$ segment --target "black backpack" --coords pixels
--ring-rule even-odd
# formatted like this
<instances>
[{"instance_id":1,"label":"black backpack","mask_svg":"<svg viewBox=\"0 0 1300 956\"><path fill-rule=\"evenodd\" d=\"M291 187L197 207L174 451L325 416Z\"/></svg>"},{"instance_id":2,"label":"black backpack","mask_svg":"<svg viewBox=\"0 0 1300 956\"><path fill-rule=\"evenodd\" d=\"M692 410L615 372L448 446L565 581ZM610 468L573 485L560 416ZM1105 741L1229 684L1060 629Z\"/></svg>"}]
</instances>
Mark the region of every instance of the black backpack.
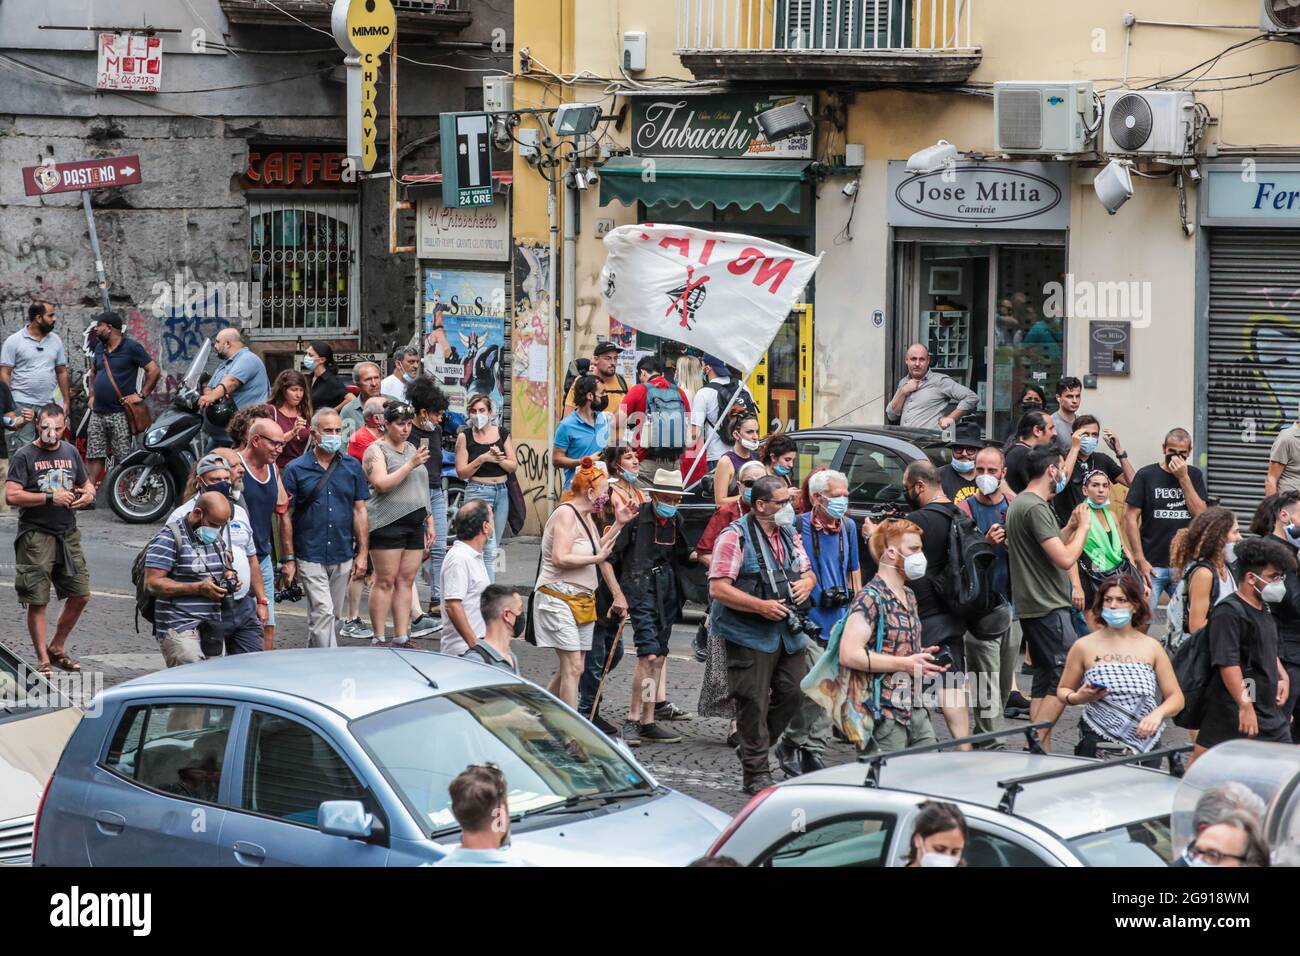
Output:
<instances>
[{"instance_id":1,"label":"black backpack","mask_svg":"<svg viewBox=\"0 0 1300 956\"><path fill-rule=\"evenodd\" d=\"M711 380L703 386L714 391L718 394L718 403L714 414L719 414L731 401L734 392L739 392L732 405L730 415L734 415L738 412L742 412L747 416L758 418L759 409L752 395L743 382L736 381L728 384L721 384ZM706 424L721 426L721 422L716 419L709 420L706 415Z\"/></svg>"},{"instance_id":2,"label":"black backpack","mask_svg":"<svg viewBox=\"0 0 1300 956\"><path fill-rule=\"evenodd\" d=\"M1204 716L1207 689L1215 675L1208 632L1209 623L1220 604L1213 604L1210 609L1206 626L1186 636L1172 652L1172 664L1175 676L1184 696L1184 708L1172 719L1177 726L1187 729L1198 729Z\"/></svg>"},{"instance_id":3,"label":"black backpack","mask_svg":"<svg viewBox=\"0 0 1300 956\"><path fill-rule=\"evenodd\" d=\"M992 567L998 555L971 519L950 504L932 503L924 507L949 517L946 568L935 578L936 590L944 603L950 611L970 621L983 616L1001 604L1003 599L992 588Z\"/></svg>"},{"instance_id":4,"label":"black backpack","mask_svg":"<svg viewBox=\"0 0 1300 956\"><path fill-rule=\"evenodd\" d=\"M131 571L131 580L135 590L135 601L136 607L135 630L139 632L139 620L142 616L151 626L155 621L156 597L147 591L145 584L145 565L149 544L147 543L134 558ZM179 525L175 522L168 522L167 527L172 533L175 543L178 560L182 550L182 543Z\"/></svg>"}]
</instances>

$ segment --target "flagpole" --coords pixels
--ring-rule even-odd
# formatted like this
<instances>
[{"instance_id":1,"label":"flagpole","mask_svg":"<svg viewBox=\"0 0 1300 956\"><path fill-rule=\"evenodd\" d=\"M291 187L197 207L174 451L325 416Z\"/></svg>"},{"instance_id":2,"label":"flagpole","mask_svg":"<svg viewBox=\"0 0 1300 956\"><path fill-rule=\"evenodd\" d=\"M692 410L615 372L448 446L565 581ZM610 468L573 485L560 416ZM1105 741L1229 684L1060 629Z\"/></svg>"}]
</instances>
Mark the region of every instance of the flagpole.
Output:
<instances>
[{"instance_id":1,"label":"flagpole","mask_svg":"<svg viewBox=\"0 0 1300 956\"><path fill-rule=\"evenodd\" d=\"M715 423L706 430L706 436L701 445L701 453L694 460L685 478L685 491L689 491L693 488L692 481L697 465L702 461L707 460L707 446L709 441L717 432L726 419L728 414L737 402L745 387L744 382L752 373L752 367L739 380L730 400L719 415ZM699 480L702 481L705 476L701 476Z\"/></svg>"}]
</instances>

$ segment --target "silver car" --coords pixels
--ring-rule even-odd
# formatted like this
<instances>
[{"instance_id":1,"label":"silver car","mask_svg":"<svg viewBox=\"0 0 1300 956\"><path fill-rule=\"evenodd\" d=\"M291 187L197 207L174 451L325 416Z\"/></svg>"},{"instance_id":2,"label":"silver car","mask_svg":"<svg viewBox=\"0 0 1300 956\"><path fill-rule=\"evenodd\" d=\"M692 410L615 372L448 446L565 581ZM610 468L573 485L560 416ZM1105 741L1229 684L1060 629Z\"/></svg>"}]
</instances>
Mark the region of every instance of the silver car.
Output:
<instances>
[{"instance_id":1,"label":"silver car","mask_svg":"<svg viewBox=\"0 0 1300 956\"><path fill-rule=\"evenodd\" d=\"M1161 770L1060 755L977 751L891 755L879 768L876 784L871 786L868 763L841 765L788 780L756 795L709 852L752 866L880 867L905 865L918 805L927 800L953 801L965 815L969 830L963 860L970 867L1167 866L1172 857L1170 819L1179 780Z\"/></svg>"},{"instance_id":2,"label":"silver car","mask_svg":"<svg viewBox=\"0 0 1300 956\"><path fill-rule=\"evenodd\" d=\"M658 784L629 754L541 688L499 668L433 653L374 648L280 651L223 658L163 671L118 685L102 694L103 717L82 721L69 742L43 798L33 856L37 865L259 866L288 865L402 866L435 863L457 845L460 832L450 811L448 785L467 765L494 762L507 777L513 848L524 861L537 864L683 864L701 855L729 821L726 815Z\"/></svg>"}]
</instances>

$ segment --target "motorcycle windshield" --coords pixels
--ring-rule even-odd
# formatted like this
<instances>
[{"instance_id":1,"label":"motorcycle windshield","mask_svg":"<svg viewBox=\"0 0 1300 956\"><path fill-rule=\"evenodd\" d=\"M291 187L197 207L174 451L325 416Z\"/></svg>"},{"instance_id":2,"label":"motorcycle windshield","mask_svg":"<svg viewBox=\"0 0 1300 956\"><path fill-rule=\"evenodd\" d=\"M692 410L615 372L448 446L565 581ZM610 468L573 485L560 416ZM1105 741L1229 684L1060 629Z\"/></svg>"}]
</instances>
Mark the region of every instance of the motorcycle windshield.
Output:
<instances>
[{"instance_id":1,"label":"motorcycle windshield","mask_svg":"<svg viewBox=\"0 0 1300 956\"><path fill-rule=\"evenodd\" d=\"M183 382L184 388L192 390L198 388L200 378L204 371L212 349L212 340L205 338L187 371Z\"/></svg>"}]
</instances>

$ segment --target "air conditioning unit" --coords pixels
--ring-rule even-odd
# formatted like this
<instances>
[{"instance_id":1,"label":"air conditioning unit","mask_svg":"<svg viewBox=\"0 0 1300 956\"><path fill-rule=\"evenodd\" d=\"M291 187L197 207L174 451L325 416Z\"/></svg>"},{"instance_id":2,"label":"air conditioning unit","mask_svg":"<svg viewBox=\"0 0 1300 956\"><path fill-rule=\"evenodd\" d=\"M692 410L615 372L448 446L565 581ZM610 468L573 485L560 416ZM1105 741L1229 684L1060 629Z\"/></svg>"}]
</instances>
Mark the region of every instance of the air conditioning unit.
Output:
<instances>
[{"instance_id":1,"label":"air conditioning unit","mask_svg":"<svg viewBox=\"0 0 1300 956\"><path fill-rule=\"evenodd\" d=\"M1142 91L1110 90L1105 93L1105 152L1109 154L1181 157L1190 155L1194 146L1194 131L1196 127L1196 105L1194 93L1185 91L1146 90Z\"/></svg>"},{"instance_id":2,"label":"air conditioning unit","mask_svg":"<svg viewBox=\"0 0 1300 956\"><path fill-rule=\"evenodd\" d=\"M1300 33L1300 0L1260 0L1261 8L1261 18L1260 22L1261 30L1272 33Z\"/></svg>"},{"instance_id":3,"label":"air conditioning unit","mask_svg":"<svg viewBox=\"0 0 1300 956\"><path fill-rule=\"evenodd\" d=\"M1096 130L1097 118L1092 82L1042 82L1008 81L994 83L995 151L1010 154L1075 154L1087 151Z\"/></svg>"}]
</instances>

